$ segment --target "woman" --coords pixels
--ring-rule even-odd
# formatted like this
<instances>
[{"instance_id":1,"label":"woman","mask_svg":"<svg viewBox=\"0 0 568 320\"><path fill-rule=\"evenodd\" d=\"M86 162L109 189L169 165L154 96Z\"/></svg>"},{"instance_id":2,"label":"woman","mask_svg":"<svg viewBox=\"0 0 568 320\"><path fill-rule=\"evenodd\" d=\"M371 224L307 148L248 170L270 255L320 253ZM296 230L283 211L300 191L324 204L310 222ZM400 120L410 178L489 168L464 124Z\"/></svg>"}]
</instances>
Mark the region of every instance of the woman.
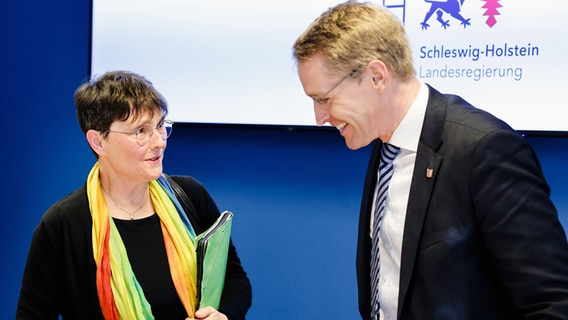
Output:
<instances>
[{"instance_id":1,"label":"woman","mask_svg":"<svg viewBox=\"0 0 568 320\"><path fill-rule=\"evenodd\" d=\"M74 96L78 121L97 160L90 173L84 186L63 198L48 209L34 232L24 273L17 311L17 319L57 319L60 314L65 319L244 319L251 304L251 284L238 258L234 245L230 245L226 277L219 309L207 307L196 310L196 278L195 235L209 227L219 217L219 210L205 188L191 177L175 177L175 181L182 187L195 207L199 223L185 211L162 172L162 160L173 123L165 118L168 112L166 101L146 78L130 72L116 71L107 73L79 87Z\"/></svg>"}]
</instances>

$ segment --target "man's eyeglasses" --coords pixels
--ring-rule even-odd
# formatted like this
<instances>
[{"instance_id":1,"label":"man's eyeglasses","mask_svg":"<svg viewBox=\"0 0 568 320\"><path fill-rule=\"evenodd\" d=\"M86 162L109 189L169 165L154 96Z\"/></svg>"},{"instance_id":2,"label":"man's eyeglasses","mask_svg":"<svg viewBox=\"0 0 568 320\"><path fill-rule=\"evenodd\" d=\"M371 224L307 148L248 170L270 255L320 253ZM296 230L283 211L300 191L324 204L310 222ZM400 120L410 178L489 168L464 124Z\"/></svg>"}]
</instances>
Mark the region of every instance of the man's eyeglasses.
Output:
<instances>
[{"instance_id":1,"label":"man's eyeglasses","mask_svg":"<svg viewBox=\"0 0 568 320\"><path fill-rule=\"evenodd\" d=\"M173 126L174 122L170 120L164 120L159 123L157 127L153 128L148 125L143 126L139 128L133 132L124 132L118 131L106 130L106 132L113 133L117 133L129 135L134 135L138 144L141 146L144 146L148 144L154 132L157 131L164 140L168 138L172 134Z\"/></svg>"},{"instance_id":2,"label":"man's eyeglasses","mask_svg":"<svg viewBox=\"0 0 568 320\"><path fill-rule=\"evenodd\" d=\"M323 95L322 94L322 98L312 98L314 102L315 102L323 106L327 105L329 98L330 100L329 94L342 83L347 79L353 77L361 68L360 69L359 67L352 70L347 74L343 77L334 85Z\"/></svg>"}]
</instances>

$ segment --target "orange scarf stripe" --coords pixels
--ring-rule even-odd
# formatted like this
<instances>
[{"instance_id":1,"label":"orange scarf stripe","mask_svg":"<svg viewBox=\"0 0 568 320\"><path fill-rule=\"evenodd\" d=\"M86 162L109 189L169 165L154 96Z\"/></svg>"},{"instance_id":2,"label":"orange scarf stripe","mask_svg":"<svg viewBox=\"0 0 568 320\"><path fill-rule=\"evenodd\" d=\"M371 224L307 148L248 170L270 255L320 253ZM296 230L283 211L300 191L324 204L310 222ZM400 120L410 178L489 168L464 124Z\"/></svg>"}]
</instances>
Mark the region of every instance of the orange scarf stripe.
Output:
<instances>
[{"instance_id":1,"label":"orange scarf stripe","mask_svg":"<svg viewBox=\"0 0 568 320\"><path fill-rule=\"evenodd\" d=\"M100 265L100 268L97 268L97 287L102 289L98 291L99 301L105 301L105 303L101 303L102 312L106 320L119 320L118 311L115 304L111 284L111 276L110 258L108 242L109 242L110 228L110 224L107 224L107 226L103 242L105 244L102 249L102 257Z\"/></svg>"},{"instance_id":2,"label":"orange scarf stripe","mask_svg":"<svg viewBox=\"0 0 568 320\"><path fill-rule=\"evenodd\" d=\"M157 181L150 182L151 190L151 198L155 204L155 210L160 217L166 251L171 272L172 279L177 292L190 318L193 318L197 303L196 278L196 258L194 241L184 225L179 215L172 215L164 214L173 209L167 209L168 205L174 206L171 201L164 201L170 197L160 186Z\"/></svg>"},{"instance_id":3,"label":"orange scarf stripe","mask_svg":"<svg viewBox=\"0 0 568 320\"><path fill-rule=\"evenodd\" d=\"M190 285L192 281L186 275L178 270L178 268L174 268L175 265L179 265L178 257L172 241L164 225L162 225L162 230L165 240L166 248L166 252L168 257L168 261L170 266L171 274L175 287L179 297L187 312L189 317L193 318L194 316L195 307L193 304L191 297L195 295L189 292L192 291L185 288L190 288L195 287Z\"/></svg>"}]
</instances>

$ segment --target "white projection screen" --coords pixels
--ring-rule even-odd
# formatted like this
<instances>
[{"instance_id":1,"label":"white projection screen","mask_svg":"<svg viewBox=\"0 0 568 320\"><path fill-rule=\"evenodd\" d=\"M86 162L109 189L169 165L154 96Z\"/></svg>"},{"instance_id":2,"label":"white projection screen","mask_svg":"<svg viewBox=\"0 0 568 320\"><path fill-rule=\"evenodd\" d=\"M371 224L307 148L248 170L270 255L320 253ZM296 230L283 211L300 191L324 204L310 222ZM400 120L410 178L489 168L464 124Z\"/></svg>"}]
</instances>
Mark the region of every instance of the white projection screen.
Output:
<instances>
[{"instance_id":1,"label":"white projection screen","mask_svg":"<svg viewBox=\"0 0 568 320\"><path fill-rule=\"evenodd\" d=\"M303 126L315 126L311 100L304 95L291 54L291 47L294 41L319 14L340 2L319 0L260 1L238 0L201 1L185 0L93 0L91 75L97 75L110 70L130 70L146 76L168 99L171 120L183 123ZM519 131L567 133L568 129L567 105L566 101L568 66L563 57L568 50L568 2L549 3L521 0L387 0L373 2L387 7L403 21L411 42L416 73L419 78L442 92L458 94L476 106L499 116Z\"/></svg>"}]
</instances>

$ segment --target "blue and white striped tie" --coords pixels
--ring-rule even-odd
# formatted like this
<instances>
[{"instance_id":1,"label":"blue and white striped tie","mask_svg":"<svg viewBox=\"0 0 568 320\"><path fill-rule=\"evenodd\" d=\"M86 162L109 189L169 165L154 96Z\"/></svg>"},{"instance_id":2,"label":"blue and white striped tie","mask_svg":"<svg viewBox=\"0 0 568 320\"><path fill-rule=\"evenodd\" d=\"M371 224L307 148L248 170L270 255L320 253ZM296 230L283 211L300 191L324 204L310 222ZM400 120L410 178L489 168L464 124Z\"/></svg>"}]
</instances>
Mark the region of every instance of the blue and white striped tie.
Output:
<instances>
[{"instance_id":1,"label":"blue and white striped tie","mask_svg":"<svg viewBox=\"0 0 568 320\"><path fill-rule=\"evenodd\" d=\"M379 167L378 191L375 202L375 208L373 224L371 262L371 319L378 319L379 317L380 304L379 299L379 274L380 266L379 262L380 258L379 249L379 234L385 210L385 203L387 195L388 187L390 181L393 173L393 168L392 163L397 154L398 154L399 148L385 142L382 146Z\"/></svg>"}]
</instances>

